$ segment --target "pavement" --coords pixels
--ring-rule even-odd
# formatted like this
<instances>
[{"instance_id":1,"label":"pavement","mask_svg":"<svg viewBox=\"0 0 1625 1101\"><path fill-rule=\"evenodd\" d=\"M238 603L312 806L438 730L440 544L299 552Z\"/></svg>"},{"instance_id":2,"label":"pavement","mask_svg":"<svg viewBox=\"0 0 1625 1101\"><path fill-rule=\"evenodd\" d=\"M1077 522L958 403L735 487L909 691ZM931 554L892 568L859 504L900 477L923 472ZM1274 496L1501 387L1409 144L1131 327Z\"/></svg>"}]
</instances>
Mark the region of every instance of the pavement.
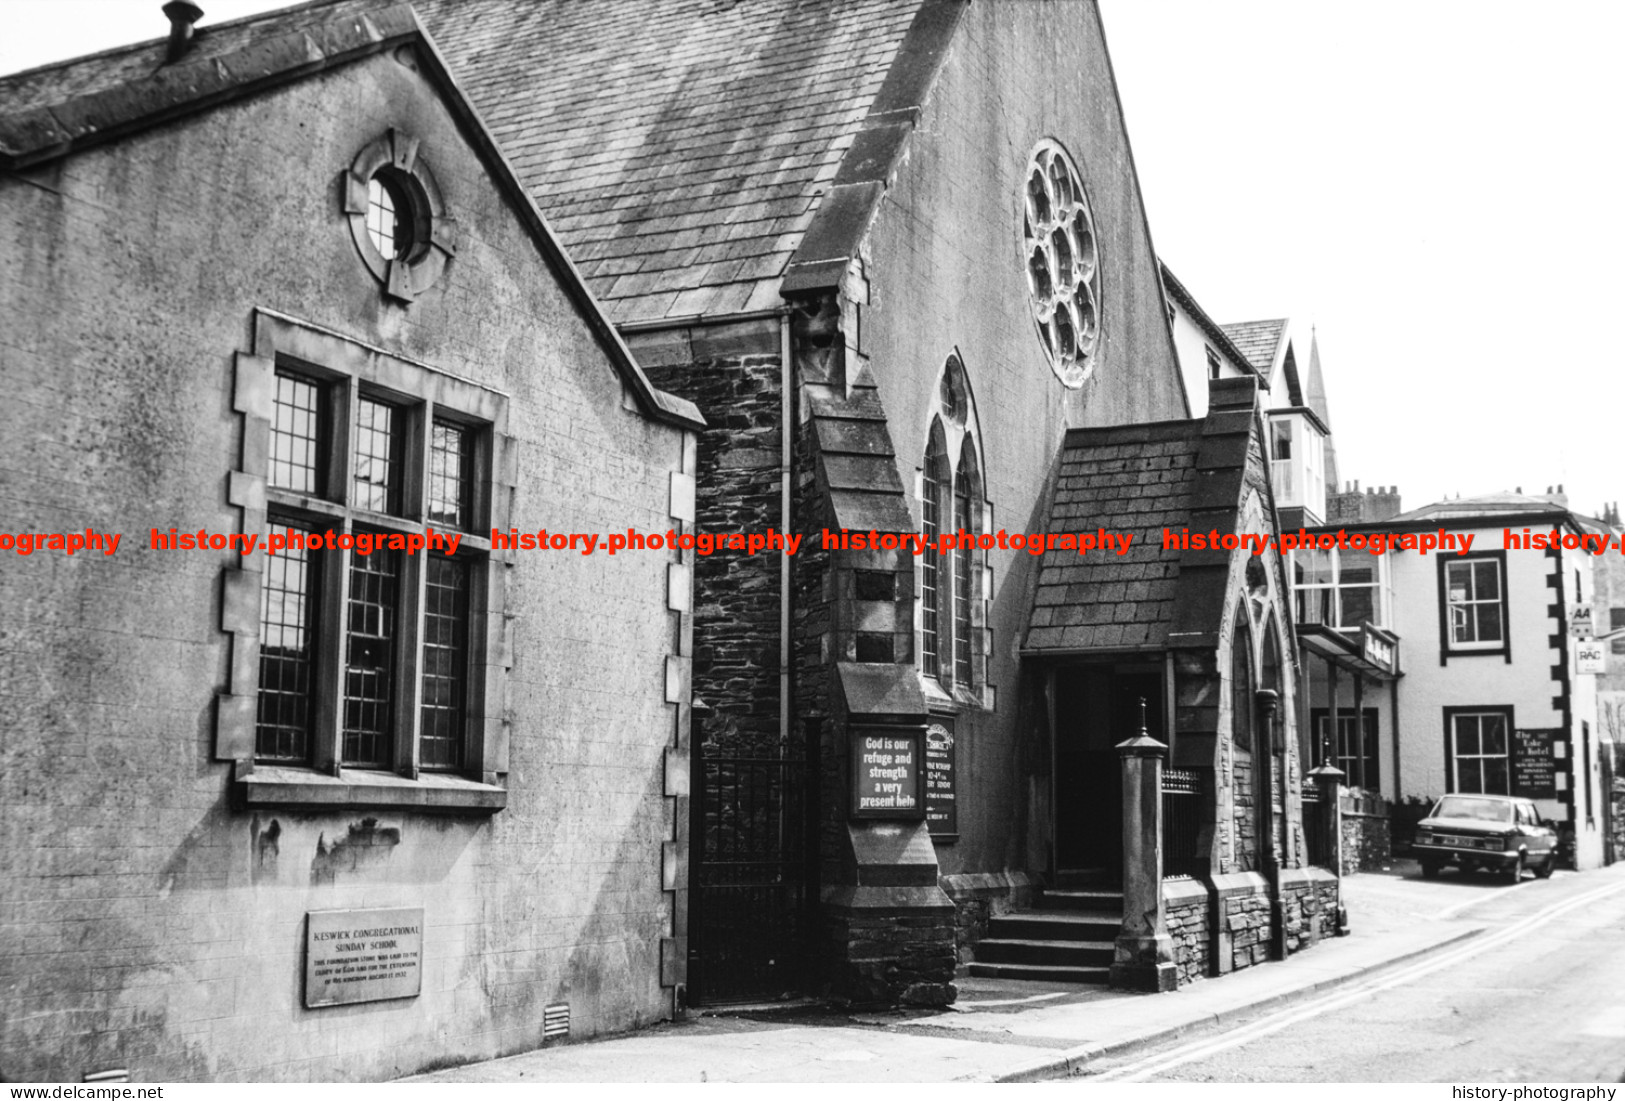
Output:
<instances>
[{"instance_id":1,"label":"pavement","mask_svg":"<svg viewBox=\"0 0 1625 1101\"><path fill-rule=\"evenodd\" d=\"M716 1013L693 1011L685 1019L593 1041L552 1045L529 1053L418 1075L408 1082L864 1082L1023 1081L1065 1076L1109 1055L1119 1055L1294 1002L1415 959L1474 936L1487 927L1472 917L1475 907L1514 890L1540 889L1532 877L1510 889L1490 877L1463 874L1423 881L1414 862L1398 859L1386 870L1344 877L1344 899L1350 918L1350 935L1329 939L1291 958L1200 981L1169 994L1137 994L1076 985L959 977L959 1001L949 1009L840 1012L812 1007L792 1013L772 1007Z\"/></svg>"}]
</instances>

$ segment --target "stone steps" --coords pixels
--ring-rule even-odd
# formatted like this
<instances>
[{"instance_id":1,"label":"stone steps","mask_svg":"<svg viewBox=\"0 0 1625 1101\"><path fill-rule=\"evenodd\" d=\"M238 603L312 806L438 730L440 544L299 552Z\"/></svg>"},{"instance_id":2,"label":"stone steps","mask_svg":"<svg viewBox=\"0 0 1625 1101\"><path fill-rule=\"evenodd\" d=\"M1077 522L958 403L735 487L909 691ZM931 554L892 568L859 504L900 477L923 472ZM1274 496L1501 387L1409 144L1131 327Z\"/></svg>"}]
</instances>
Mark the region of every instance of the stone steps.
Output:
<instances>
[{"instance_id":1,"label":"stone steps","mask_svg":"<svg viewBox=\"0 0 1625 1101\"><path fill-rule=\"evenodd\" d=\"M975 946L975 960L968 969L973 976L1069 983L1106 983L1124 910L1122 892L1095 886L1072 886L1041 892L1034 909L996 916L989 921L988 934Z\"/></svg>"},{"instance_id":2,"label":"stone steps","mask_svg":"<svg viewBox=\"0 0 1625 1101\"><path fill-rule=\"evenodd\" d=\"M999 938L982 940L976 947L977 963L1080 967L1109 967L1116 947L1113 941L1083 940L1054 940Z\"/></svg>"},{"instance_id":3,"label":"stone steps","mask_svg":"<svg viewBox=\"0 0 1625 1101\"><path fill-rule=\"evenodd\" d=\"M973 962L969 967L969 972L972 976L1050 982L1089 984L1106 984L1109 979L1109 968L1013 964L1000 964Z\"/></svg>"}]
</instances>

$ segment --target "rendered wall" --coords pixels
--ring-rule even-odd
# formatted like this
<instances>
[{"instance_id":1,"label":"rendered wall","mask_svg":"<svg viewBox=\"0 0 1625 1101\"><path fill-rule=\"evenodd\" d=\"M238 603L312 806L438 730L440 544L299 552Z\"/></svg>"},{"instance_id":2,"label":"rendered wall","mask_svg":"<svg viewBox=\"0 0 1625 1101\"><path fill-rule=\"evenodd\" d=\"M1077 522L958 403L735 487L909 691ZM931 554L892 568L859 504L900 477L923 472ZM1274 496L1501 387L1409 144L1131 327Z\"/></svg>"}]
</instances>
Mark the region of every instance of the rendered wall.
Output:
<instances>
[{"instance_id":1,"label":"rendered wall","mask_svg":"<svg viewBox=\"0 0 1625 1101\"><path fill-rule=\"evenodd\" d=\"M628 411L615 369L432 92L409 65L381 55L0 182L0 313L6 320L0 343L0 495L8 530L106 529L125 533L117 556L6 553L0 561L0 605L8 609L0 671L0 1073L11 1080L76 1080L84 1072L124 1066L138 1080L382 1078L540 1045L543 1005L569 1003L574 1036L623 1029L667 1016L672 994L660 986L660 939L672 933L671 895L661 892L661 845L674 828L662 772L677 710L665 702L665 661L676 649L677 617L667 612L668 554L516 553L505 570L512 667L504 690L511 731L507 809L487 819L409 813L237 813L228 806L229 762L214 760L214 703L229 670L218 595L234 554L142 550L148 528L235 530L224 492L242 442L230 399L234 353L249 350L254 308L265 306L508 394L515 463L512 522L524 531L668 530L671 474L682 466L683 435ZM338 177L362 146L393 125L417 135L460 226L460 248L442 283L408 307L387 303L357 255L339 207ZM305 914L314 909L424 906L424 987L417 998L307 1011L301 1001Z\"/></svg>"},{"instance_id":2,"label":"rendered wall","mask_svg":"<svg viewBox=\"0 0 1625 1101\"><path fill-rule=\"evenodd\" d=\"M1509 549L1505 552L1511 661L1501 654L1452 654L1440 665L1440 635L1438 553L1401 552L1392 557L1396 633L1401 637L1405 677L1400 683L1400 795L1432 798L1451 790L1446 772L1444 707L1511 706L1516 728L1563 728L1568 736L1558 770L1568 788L1556 798L1535 800L1542 816L1568 822L1572 805L1580 808L1576 832L1577 859L1582 869L1601 863L1602 793L1594 676L1575 673L1574 643L1568 634L1565 608L1575 603L1574 576L1578 568L1585 594L1589 595L1590 557L1570 550L1555 556L1546 551ZM1449 530L1475 533L1473 551L1502 549L1502 527L1470 527L1457 522ZM1582 722L1589 728L1591 770L1586 775ZM1593 810L1589 824L1584 811L1588 786Z\"/></svg>"}]
</instances>

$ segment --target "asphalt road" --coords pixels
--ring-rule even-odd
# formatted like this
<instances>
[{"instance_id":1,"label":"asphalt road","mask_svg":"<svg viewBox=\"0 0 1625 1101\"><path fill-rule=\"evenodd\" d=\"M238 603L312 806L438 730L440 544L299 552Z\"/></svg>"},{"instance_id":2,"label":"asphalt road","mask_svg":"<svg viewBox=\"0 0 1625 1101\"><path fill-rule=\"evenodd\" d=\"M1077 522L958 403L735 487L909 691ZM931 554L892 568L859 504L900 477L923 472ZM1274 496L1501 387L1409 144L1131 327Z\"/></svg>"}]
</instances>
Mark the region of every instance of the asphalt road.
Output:
<instances>
[{"instance_id":1,"label":"asphalt road","mask_svg":"<svg viewBox=\"0 0 1625 1101\"><path fill-rule=\"evenodd\" d=\"M1492 882L1447 873L1437 888L1469 900L1464 915L1485 926L1483 933L1461 945L1317 998L1088 1069L1099 1080L1233 1082L1625 1082L1625 881L1616 869L1585 874L1559 873L1546 882L1527 877L1520 886L1491 892ZM1435 890L1413 871L1394 887L1423 894Z\"/></svg>"}]
</instances>

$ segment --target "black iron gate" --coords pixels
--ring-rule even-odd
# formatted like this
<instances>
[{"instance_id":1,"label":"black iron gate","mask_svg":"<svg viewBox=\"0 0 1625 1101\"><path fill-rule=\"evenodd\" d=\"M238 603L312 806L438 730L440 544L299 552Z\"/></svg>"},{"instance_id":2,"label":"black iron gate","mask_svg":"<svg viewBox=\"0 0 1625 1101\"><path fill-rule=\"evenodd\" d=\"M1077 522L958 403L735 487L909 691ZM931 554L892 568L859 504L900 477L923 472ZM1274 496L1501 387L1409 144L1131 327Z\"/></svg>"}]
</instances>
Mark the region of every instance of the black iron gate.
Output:
<instances>
[{"instance_id":1,"label":"black iron gate","mask_svg":"<svg viewBox=\"0 0 1625 1101\"><path fill-rule=\"evenodd\" d=\"M779 999L806 989L813 901L808 811L812 803L807 765L798 747L780 755L741 756L702 746L695 763L692 840L694 864L690 898L690 999L705 1004Z\"/></svg>"}]
</instances>

